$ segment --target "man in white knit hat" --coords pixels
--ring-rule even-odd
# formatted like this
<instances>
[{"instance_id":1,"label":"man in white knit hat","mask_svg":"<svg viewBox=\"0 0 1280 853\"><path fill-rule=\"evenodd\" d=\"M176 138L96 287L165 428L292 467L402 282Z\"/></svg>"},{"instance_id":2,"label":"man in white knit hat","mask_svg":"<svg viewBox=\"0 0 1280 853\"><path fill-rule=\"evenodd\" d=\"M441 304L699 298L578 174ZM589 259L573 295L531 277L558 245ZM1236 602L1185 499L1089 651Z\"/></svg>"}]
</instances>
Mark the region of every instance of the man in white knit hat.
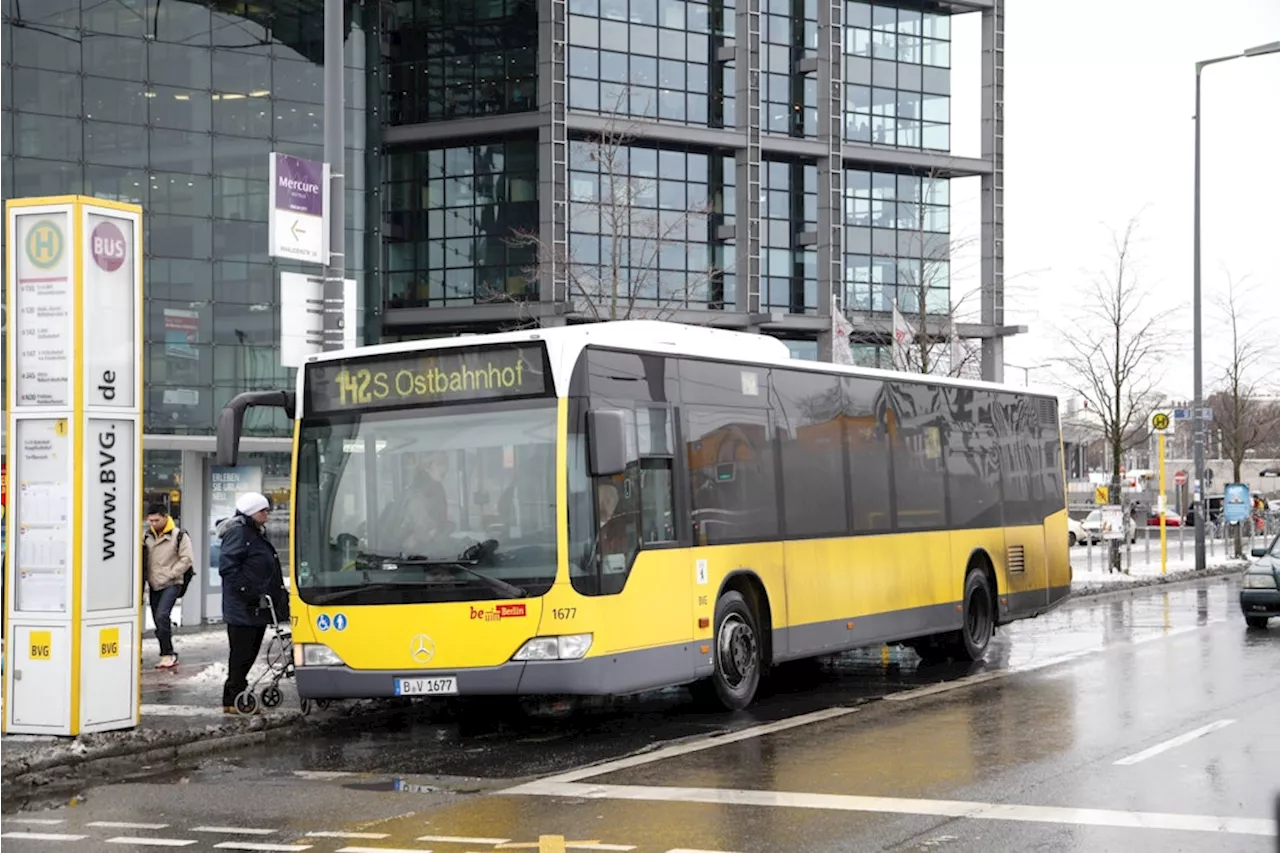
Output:
<instances>
[{"instance_id":1,"label":"man in white knit hat","mask_svg":"<svg viewBox=\"0 0 1280 853\"><path fill-rule=\"evenodd\" d=\"M221 537L219 570L222 580L222 604L223 620L227 627L229 646L228 675L223 691L223 712L234 713L235 697L247 687L247 677L260 651L266 628L270 623L271 615L261 604L263 595L270 595L278 620L285 622L289 619L288 593L284 585L281 565L276 550L265 536L265 526L270 510L269 500L260 493L247 493L236 499L236 516L219 526Z\"/></svg>"}]
</instances>

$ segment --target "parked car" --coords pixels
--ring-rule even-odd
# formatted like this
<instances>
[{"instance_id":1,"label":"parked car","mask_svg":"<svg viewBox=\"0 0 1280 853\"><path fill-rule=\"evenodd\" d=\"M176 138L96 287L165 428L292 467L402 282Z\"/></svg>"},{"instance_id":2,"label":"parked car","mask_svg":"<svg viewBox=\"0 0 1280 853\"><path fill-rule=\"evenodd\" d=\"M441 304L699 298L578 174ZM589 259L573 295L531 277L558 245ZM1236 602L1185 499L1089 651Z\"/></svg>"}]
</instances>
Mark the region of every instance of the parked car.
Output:
<instances>
[{"instance_id":1,"label":"parked car","mask_svg":"<svg viewBox=\"0 0 1280 853\"><path fill-rule=\"evenodd\" d=\"M1099 543L1103 541L1101 533L1102 513L1100 509L1095 509L1089 513L1083 521L1082 525L1086 533L1085 541L1092 543ZM1131 515L1125 515L1128 542L1132 543L1136 542L1136 523Z\"/></svg>"},{"instance_id":2,"label":"parked car","mask_svg":"<svg viewBox=\"0 0 1280 853\"><path fill-rule=\"evenodd\" d=\"M1251 552L1256 561L1250 565L1243 578L1240 594L1240 605L1249 628L1265 629L1271 617L1280 617L1280 535L1268 547L1254 548Z\"/></svg>"},{"instance_id":3,"label":"parked car","mask_svg":"<svg viewBox=\"0 0 1280 853\"><path fill-rule=\"evenodd\" d=\"M1184 523L1183 518L1177 512L1165 511L1165 523L1166 527L1181 527ZM1159 527L1159 513L1154 511L1148 515L1147 524L1148 527Z\"/></svg>"},{"instance_id":4,"label":"parked car","mask_svg":"<svg viewBox=\"0 0 1280 853\"><path fill-rule=\"evenodd\" d=\"M1088 538L1088 534L1081 521L1076 519L1068 518L1068 543L1069 547L1074 547L1078 544L1085 542Z\"/></svg>"}]
</instances>

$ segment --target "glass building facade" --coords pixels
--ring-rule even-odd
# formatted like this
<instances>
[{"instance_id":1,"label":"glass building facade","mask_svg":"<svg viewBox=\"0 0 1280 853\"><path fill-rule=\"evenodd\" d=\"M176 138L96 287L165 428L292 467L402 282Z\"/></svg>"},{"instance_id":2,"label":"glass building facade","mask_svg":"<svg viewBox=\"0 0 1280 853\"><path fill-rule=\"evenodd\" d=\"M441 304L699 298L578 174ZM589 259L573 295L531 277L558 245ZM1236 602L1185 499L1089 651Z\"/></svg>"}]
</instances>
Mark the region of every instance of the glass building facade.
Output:
<instances>
[{"instance_id":1,"label":"glass building facade","mask_svg":"<svg viewBox=\"0 0 1280 853\"><path fill-rule=\"evenodd\" d=\"M430 0L399 3L388 26L387 111L397 130L387 140L383 290L384 333L395 338L510 327L512 323L582 321L615 316L652 316L760 330L784 338L798 357L822 357L833 306L856 318L854 356L863 363L884 365L893 306L927 326L944 326L951 313L950 181L958 177L996 178L998 157L956 158L950 152L951 14L973 9L936 2L833 0ZM985 278L999 279L996 211L984 226ZM980 13L994 33L998 5ZM1003 320L991 309L986 334ZM984 51L983 62L999 62L995 48ZM533 104L515 92L536 92Z\"/></svg>"},{"instance_id":2,"label":"glass building facade","mask_svg":"<svg viewBox=\"0 0 1280 853\"><path fill-rule=\"evenodd\" d=\"M983 339L984 374L996 378L1004 329L1001 280L1003 0L966 5L946 0L385 0L346 6L346 271L362 292L365 343L642 315L777 335L798 358L828 358L834 310L850 317L855 360L886 367L894 303L933 336L951 312L951 181L969 177L982 179L982 318L967 333ZM0 190L5 198L81 193L144 207L146 487L175 504L191 504L192 477L206 477L217 413L236 392L289 384L293 371L280 363L280 273L305 268L267 256L268 158L272 151L323 160L323 8L320 0L260 3L132 0L3 0ZM982 16L982 157L951 153L952 13ZM287 425L279 413L252 409L246 425L268 489L287 489Z\"/></svg>"},{"instance_id":3,"label":"glass building facade","mask_svg":"<svg viewBox=\"0 0 1280 853\"><path fill-rule=\"evenodd\" d=\"M4 0L0 48L3 64L2 196L6 198L78 194L142 205L144 212L144 490L148 501L163 501L200 542L207 541L208 477L217 412L233 395L246 390L279 387L292 381L293 370L280 366L280 273L305 268L268 257L269 154L275 151L315 160L323 160L323 42L321 3L240 3L59 0L31 3ZM362 7L348 7L346 50L346 264L349 277L364 278L368 66ZM253 482L277 499L288 497L288 424L281 412L257 411L247 421L259 449L241 462L259 472ZM276 524L271 531L283 550L287 533ZM196 567L207 580L210 557Z\"/></svg>"}]
</instances>

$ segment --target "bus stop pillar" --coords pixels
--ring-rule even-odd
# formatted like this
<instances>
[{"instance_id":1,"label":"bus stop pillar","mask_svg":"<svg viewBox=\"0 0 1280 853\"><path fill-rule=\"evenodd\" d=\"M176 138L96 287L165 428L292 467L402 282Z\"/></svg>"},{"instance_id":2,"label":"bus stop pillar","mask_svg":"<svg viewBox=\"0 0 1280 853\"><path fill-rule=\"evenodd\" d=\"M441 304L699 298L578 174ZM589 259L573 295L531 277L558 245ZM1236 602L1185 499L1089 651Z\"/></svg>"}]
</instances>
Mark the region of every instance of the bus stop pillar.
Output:
<instances>
[{"instance_id":1,"label":"bus stop pillar","mask_svg":"<svg viewBox=\"0 0 1280 853\"><path fill-rule=\"evenodd\" d=\"M142 464L142 208L80 196L13 199L6 204L8 305L7 399L5 405L9 485L7 527L3 732L69 736L137 726L140 708Z\"/></svg>"}]
</instances>

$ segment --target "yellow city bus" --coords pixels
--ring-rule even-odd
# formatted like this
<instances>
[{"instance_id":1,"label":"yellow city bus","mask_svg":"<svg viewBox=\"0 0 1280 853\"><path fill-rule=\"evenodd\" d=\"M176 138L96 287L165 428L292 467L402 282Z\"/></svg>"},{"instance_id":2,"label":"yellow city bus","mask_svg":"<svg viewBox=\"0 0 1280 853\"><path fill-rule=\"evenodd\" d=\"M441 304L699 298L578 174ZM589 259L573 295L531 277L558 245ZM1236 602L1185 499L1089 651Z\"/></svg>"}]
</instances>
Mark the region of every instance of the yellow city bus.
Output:
<instances>
[{"instance_id":1,"label":"yellow city bus","mask_svg":"<svg viewBox=\"0 0 1280 853\"><path fill-rule=\"evenodd\" d=\"M625 321L375 346L312 356L299 372L297 390L242 394L224 410L219 430L219 461L234 465L244 411L251 406L283 406L295 422L290 574L298 691L305 698L501 695L615 696L682 684L734 710L752 703L762 676L773 664L881 643L906 643L926 658L981 659L997 626L1043 613L1068 595L1070 584L1061 442L1056 399L1013 387L792 360L784 344L767 336L648 321Z\"/></svg>"}]
</instances>

